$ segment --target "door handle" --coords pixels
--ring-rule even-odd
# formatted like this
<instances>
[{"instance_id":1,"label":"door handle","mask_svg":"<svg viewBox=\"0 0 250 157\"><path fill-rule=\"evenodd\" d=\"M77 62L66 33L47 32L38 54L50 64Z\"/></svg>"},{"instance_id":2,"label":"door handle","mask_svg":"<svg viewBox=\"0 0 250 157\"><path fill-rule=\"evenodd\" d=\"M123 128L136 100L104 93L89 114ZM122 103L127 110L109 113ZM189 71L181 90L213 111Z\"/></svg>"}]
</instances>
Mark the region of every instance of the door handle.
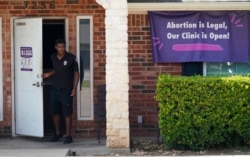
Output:
<instances>
[{"instance_id":1,"label":"door handle","mask_svg":"<svg viewBox=\"0 0 250 157\"><path fill-rule=\"evenodd\" d=\"M37 78L42 78L43 74L37 74Z\"/></svg>"},{"instance_id":2,"label":"door handle","mask_svg":"<svg viewBox=\"0 0 250 157\"><path fill-rule=\"evenodd\" d=\"M40 83L39 82L37 82L31 85L35 86L40 87Z\"/></svg>"}]
</instances>

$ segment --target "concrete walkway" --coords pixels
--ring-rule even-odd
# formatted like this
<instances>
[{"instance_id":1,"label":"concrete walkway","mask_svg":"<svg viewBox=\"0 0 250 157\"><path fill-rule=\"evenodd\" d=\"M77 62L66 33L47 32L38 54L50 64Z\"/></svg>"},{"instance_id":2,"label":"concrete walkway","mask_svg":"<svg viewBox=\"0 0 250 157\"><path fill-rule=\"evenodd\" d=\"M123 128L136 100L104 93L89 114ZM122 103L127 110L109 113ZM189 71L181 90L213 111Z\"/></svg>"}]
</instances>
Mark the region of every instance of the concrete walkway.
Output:
<instances>
[{"instance_id":1,"label":"concrete walkway","mask_svg":"<svg viewBox=\"0 0 250 157\"><path fill-rule=\"evenodd\" d=\"M0 149L0 156L9 156L24 157L22 156L29 157L35 157L33 156L40 157L53 157L51 156L56 157L64 157L68 155L69 153L68 149Z\"/></svg>"},{"instance_id":2,"label":"concrete walkway","mask_svg":"<svg viewBox=\"0 0 250 157\"><path fill-rule=\"evenodd\" d=\"M4 137L0 136L0 157L11 157L9 156L16 157L52 157L56 157L77 156L81 155L82 156L123 156L118 154L125 154L123 150L111 150L106 148L106 140L102 138L100 143L94 138L90 138L74 139L73 138L74 142L70 144L63 144L63 141L61 140L57 142L49 142L49 137L42 138L22 137ZM250 157L250 155L206 155L184 156L180 156L176 155L175 157L223 157ZM128 152L125 156L129 156ZM135 154L131 156L136 156ZM123 152L121 153L119 151Z\"/></svg>"},{"instance_id":3,"label":"concrete walkway","mask_svg":"<svg viewBox=\"0 0 250 157\"><path fill-rule=\"evenodd\" d=\"M0 135L0 156L26 156L47 157L51 156L56 157L64 157L69 155L73 155L79 153L88 156L102 156L107 155L110 153L108 149L106 149L106 140L102 139L100 144L95 138L88 139L90 138L74 139L74 143L68 144L63 144L63 141L61 140L57 142L49 142L49 138L47 137L43 138L23 137L1 137Z\"/></svg>"}]
</instances>

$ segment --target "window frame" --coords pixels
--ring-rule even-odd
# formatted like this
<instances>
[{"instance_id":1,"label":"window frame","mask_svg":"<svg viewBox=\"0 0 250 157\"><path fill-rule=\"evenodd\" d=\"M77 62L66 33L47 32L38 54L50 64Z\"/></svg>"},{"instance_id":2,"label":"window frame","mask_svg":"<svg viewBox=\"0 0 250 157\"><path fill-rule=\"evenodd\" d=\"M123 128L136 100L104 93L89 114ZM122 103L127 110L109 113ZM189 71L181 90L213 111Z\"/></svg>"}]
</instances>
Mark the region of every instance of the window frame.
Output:
<instances>
[{"instance_id":1,"label":"window frame","mask_svg":"<svg viewBox=\"0 0 250 157\"><path fill-rule=\"evenodd\" d=\"M3 57L2 52L2 17L0 17L0 66L1 64L0 69L0 88L1 86L0 91L0 121L3 121L3 73L2 69L3 71L2 66L3 68L2 64L3 66L2 57Z\"/></svg>"},{"instance_id":2,"label":"window frame","mask_svg":"<svg viewBox=\"0 0 250 157\"><path fill-rule=\"evenodd\" d=\"M207 66L209 62L203 62L203 76L221 76L219 77L227 76L231 76L238 75L245 76L249 74L250 73L243 73L243 74L238 71L238 67L236 66L240 66L241 63L234 63L233 61L233 64L236 64L235 67L236 65L235 69L236 67L235 73L229 74L227 75L223 74L225 71L222 70L217 72L220 72L220 75L216 75L212 74L213 75L208 75L208 66ZM220 64L232 64L232 62L217 62L216 65L217 63ZM246 64L250 64L250 63L243 63ZM211 63L213 63L212 61ZM222 72L222 75L221 73Z\"/></svg>"},{"instance_id":3,"label":"window frame","mask_svg":"<svg viewBox=\"0 0 250 157\"><path fill-rule=\"evenodd\" d=\"M77 120L84 120L82 121L93 120L94 118L94 109L93 92L93 17L91 16L77 16L76 21L76 34L77 40L76 44L77 54L77 60L80 66L80 46L80 34L79 36L80 28L80 20L85 19L91 20L90 21L90 89L91 97L90 95L91 103L91 116L87 117L85 117L81 116L81 104L80 87L80 83L78 83L77 94Z\"/></svg>"}]
</instances>

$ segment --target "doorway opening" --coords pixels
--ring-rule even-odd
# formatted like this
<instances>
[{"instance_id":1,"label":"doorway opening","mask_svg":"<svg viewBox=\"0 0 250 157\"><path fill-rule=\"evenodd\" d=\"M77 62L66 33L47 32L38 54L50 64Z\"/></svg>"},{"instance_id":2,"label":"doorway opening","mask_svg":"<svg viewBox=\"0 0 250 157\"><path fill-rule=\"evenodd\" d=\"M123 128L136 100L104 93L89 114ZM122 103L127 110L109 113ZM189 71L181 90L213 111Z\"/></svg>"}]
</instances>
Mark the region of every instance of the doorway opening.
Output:
<instances>
[{"instance_id":1,"label":"doorway opening","mask_svg":"<svg viewBox=\"0 0 250 157\"><path fill-rule=\"evenodd\" d=\"M53 66L50 58L51 54L56 53L54 46L55 40L59 38L61 38L65 39L65 19L43 19L43 35L42 33L43 39L43 72L51 71L53 68ZM44 135L46 136L50 135L54 133L54 127L52 117L50 114L50 91L52 84L52 79L51 77L43 80L44 85L43 88L43 99L44 105L43 103L44 111ZM61 124L61 128L65 128L65 123L62 116Z\"/></svg>"}]
</instances>

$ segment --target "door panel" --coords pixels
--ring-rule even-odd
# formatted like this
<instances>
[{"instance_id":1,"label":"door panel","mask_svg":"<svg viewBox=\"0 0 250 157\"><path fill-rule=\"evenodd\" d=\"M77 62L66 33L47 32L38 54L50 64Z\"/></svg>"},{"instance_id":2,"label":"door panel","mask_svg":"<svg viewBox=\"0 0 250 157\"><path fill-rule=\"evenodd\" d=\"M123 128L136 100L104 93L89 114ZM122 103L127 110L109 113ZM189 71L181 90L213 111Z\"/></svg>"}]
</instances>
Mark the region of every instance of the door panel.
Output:
<instances>
[{"instance_id":1,"label":"door panel","mask_svg":"<svg viewBox=\"0 0 250 157\"><path fill-rule=\"evenodd\" d=\"M14 19L14 36L15 70L15 110L16 130L16 134L23 135L42 137L44 136L43 121L43 87L41 86L42 78L42 18L32 18L28 19Z\"/></svg>"}]
</instances>

